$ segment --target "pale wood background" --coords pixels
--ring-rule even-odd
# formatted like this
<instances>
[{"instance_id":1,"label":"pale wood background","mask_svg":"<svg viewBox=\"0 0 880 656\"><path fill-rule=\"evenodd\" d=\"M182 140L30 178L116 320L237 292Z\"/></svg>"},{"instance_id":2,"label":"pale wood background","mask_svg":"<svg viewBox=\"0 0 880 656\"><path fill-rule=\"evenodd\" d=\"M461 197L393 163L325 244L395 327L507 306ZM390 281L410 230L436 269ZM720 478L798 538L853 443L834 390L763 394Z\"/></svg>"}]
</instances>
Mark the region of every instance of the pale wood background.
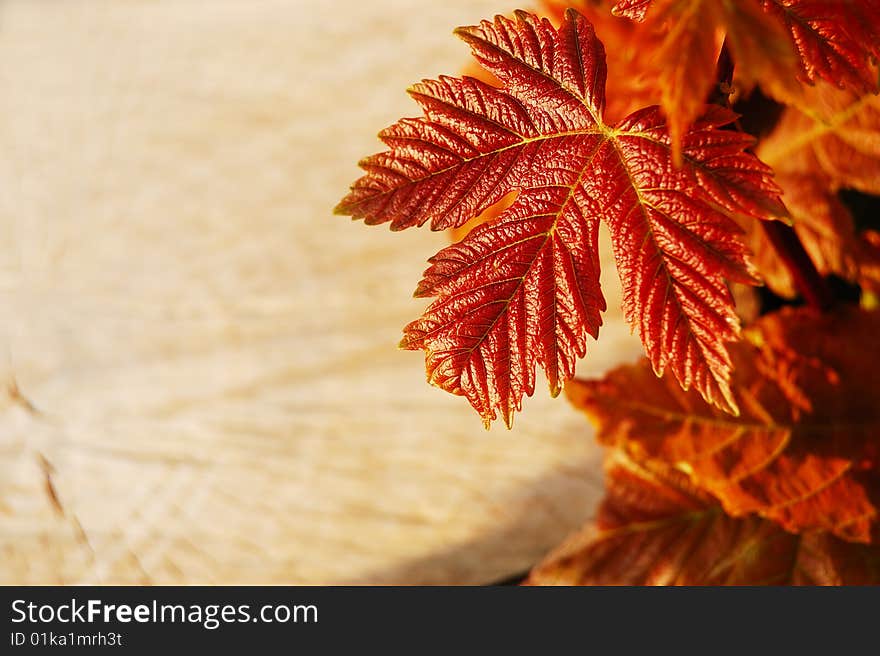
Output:
<instances>
[{"instance_id":1,"label":"pale wood background","mask_svg":"<svg viewBox=\"0 0 880 656\"><path fill-rule=\"evenodd\" d=\"M399 116L417 113L403 89L421 77L456 71L466 62L466 49L450 29L513 7L504 0L406 0L311 2L282 0L1 0L0 15L0 371L6 392L0 405L0 583L484 583L524 569L590 515L600 490L598 455L589 426L560 399L551 400L542 386L511 433L498 426L486 433L466 403L425 385L421 355L396 350L401 327L424 307L410 296L428 257L443 244L446 236L417 230L396 234L330 216L331 208L356 176L356 159L379 148L374 133ZM612 310L580 373L596 373L639 352L616 307L618 288L611 276L606 285Z\"/></svg>"}]
</instances>

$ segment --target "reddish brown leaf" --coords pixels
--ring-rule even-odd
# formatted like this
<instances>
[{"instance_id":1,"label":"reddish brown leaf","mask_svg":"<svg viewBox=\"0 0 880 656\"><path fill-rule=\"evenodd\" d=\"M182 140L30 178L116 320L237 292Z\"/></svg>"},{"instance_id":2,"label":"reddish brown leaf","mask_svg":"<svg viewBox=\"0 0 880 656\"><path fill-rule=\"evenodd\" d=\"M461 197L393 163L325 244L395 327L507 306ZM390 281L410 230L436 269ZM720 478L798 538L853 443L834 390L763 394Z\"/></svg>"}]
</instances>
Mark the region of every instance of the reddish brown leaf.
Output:
<instances>
[{"instance_id":1,"label":"reddish brown leaf","mask_svg":"<svg viewBox=\"0 0 880 656\"><path fill-rule=\"evenodd\" d=\"M532 571L526 584L535 585L851 585L880 583L880 547L848 543L824 533L810 533L799 536L788 533L770 521L752 517L738 519L727 516L713 499L693 487L684 475L664 467L639 465L616 452L606 465L607 494L600 509L596 524L571 537Z\"/></svg>"},{"instance_id":2,"label":"reddish brown leaf","mask_svg":"<svg viewBox=\"0 0 880 656\"><path fill-rule=\"evenodd\" d=\"M724 11L728 12L722 25L726 30L737 23L737 16L745 16L750 12L749 5L759 5L784 28L797 52L801 79L810 83L823 79L838 86L864 92L878 90L878 79L871 62L880 56L880 4L873 0L743 0L736 3L725 3ZM673 10L663 18L675 20L671 29L697 29L697 20L706 18L701 12L705 4L722 5L718 2L703 0L620 0L613 9L614 13L638 21L644 21L648 12L660 14ZM703 27L708 31L715 28L715 24L703 22ZM693 22L693 26L685 28L678 26L682 22Z\"/></svg>"},{"instance_id":3,"label":"reddish brown leaf","mask_svg":"<svg viewBox=\"0 0 880 656\"><path fill-rule=\"evenodd\" d=\"M736 410L728 388L730 365L725 343L737 339L740 329L725 281L755 281L733 215L771 218L785 213L768 168L744 150L754 143L749 136L719 128L735 119L731 111L711 107L682 138L683 167L673 167L668 132L657 107L637 111L611 127L604 122L605 56L589 22L570 9L560 29L521 11L513 21L504 17L456 32L470 45L476 60L502 83L501 90L471 78L444 78L415 85L411 93L426 111L423 118L402 120L380 135L390 149L361 162L366 172L336 211L398 229L428 223L437 229L459 226L516 189L518 198L495 222L484 224L433 258L416 295L437 297L421 319L406 326L403 347L425 350L429 381L453 393L465 395L487 423L499 414L509 423L523 396L533 393L536 363L542 365L554 394L573 373L576 359L585 355L587 334L596 337L605 303L600 290L596 235L598 219L609 223L624 290L623 307L658 373L669 368L685 388L693 387L720 408Z\"/></svg>"},{"instance_id":4,"label":"reddish brown leaf","mask_svg":"<svg viewBox=\"0 0 880 656\"><path fill-rule=\"evenodd\" d=\"M880 11L876 0L761 0L765 10L784 24L799 54L801 77L804 81L811 82L821 79L841 87L863 92L877 91L877 72L871 67L871 59L880 56Z\"/></svg>"},{"instance_id":5,"label":"reddish brown leaf","mask_svg":"<svg viewBox=\"0 0 880 656\"><path fill-rule=\"evenodd\" d=\"M649 57L643 56L643 67L651 71L661 91L661 103L668 121L676 165L681 164L679 146L683 132L700 114L713 83L716 62L721 49L723 36L719 29L720 3L696 0L685 2L677 0L660 0L656 2L619 2L614 9L615 14L640 21L644 20L647 9L651 8L650 21L636 32L634 41L643 51L647 49Z\"/></svg>"},{"instance_id":6,"label":"reddish brown leaf","mask_svg":"<svg viewBox=\"0 0 880 656\"><path fill-rule=\"evenodd\" d=\"M735 67L734 74L735 91L740 97L749 94L757 84L774 97L787 97L797 92L801 86L798 80L799 61L795 46L787 36L783 24L764 11L759 2L740 2L724 3L726 13L723 18L723 28Z\"/></svg>"},{"instance_id":7,"label":"reddish brown leaf","mask_svg":"<svg viewBox=\"0 0 880 656\"><path fill-rule=\"evenodd\" d=\"M665 37L661 47L651 50L651 39L646 41L648 65L656 69L663 85L663 106L675 136L689 125L699 112L698 103L713 89L716 58L710 55L725 36L733 56L737 84L747 90L757 82L774 96L787 100L798 95L795 77L809 84L820 80L860 93L878 90L877 73L871 62L880 54L880 11L875 0L742 0L738 2L720 2L712 0L623 0L614 7L615 13L644 23L640 34L664 33Z\"/></svg>"},{"instance_id":8,"label":"reddish brown leaf","mask_svg":"<svg viewBox=\"0 0 880 656\"><path fill-rule=\"evenodd\" d=\"M547 17L554 25L562 25L567 8L574 6L592 24L598 40L611 45L606 51L607 67L616 72L606 79L606 103L604 118L606 122L616 122L639 108L660 103L660 85L655 76L646 71L640 56L640 50L646 37L640 34L638 40L634 38L637 26L633 21L614 16L610 8L615 0L583 0L576 2L569 0L543 0L540 4L540 14ZM494 220L514 202L516 193L512 191L500 201L489 207L475 218L456 228L450 230L451 241L456 242L460 241L477 226ZM493 74L473 61L462 70L465 75L476 78L493 86L502 86Z\"/></svg>"},{"instance_id":9,"label":"reddish brown leaf","mask_svg":"<svg viewBox=\"0 0 880 656\"><path fill-rule=\"evenodd\" d=\"M685 394L669 378L657 379L646 362L617 369L600 381L574 381L566 387L570 399L596 422L602 443L623 448L637 460L657 460L688 474L693 484L717 497L728 514L738 517L753 514L774 520L790 531L827 530L846 540L868 542L880 538L877 521L880 498L880 380L875 374L876 336L880 330L880 313L841 309L836 315L817 317L802 308L764 317L750 334L751 339L731 348L736 370L731 388L744 413L738 419L722 415L694 394Z\"/></svg>"},{"instance_id":10,"label":"reddish brown leaf","mask_svg":"<svg viewBox=\"0 0 880 656\"><path fill-rule=\"evenodd\" d=\"M774 168L797 232L818 270L823 273L832 273L866 288L874 288L880 255L857 231L850 213L837 197L837 191L843 187L855 188L866 193L880 194L880 97L870 94L861 95L820 83L813 88L804 89L797 98L797 103L785 110L776 128L758 147L758 156ZM765 281L776 293L792 297L795 291L789 274L767 242L762 230L757 230L749 223L750 243Z\"/></svg>"}]
</instances>

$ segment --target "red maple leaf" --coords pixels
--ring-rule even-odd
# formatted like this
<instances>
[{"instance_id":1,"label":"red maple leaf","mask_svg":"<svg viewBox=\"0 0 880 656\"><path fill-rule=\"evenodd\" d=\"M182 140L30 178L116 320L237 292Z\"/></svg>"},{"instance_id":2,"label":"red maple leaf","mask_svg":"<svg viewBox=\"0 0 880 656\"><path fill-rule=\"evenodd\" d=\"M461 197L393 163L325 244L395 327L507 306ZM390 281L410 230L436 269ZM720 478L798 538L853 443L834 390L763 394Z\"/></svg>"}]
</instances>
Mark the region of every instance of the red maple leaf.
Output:
<instances>
[{"instance_id":1,"label":"red maple leaf","mask_svg":"<svg viewBox=\"0 0 880 656\"><path fill-rule=\"evenodd\" d=\"M624 292L623 305L627 319L640 336L656 373L670 370L684 388L696 387L706 400L730 412L737 412L729 387L731 362L724 344L739 337L739 325L726 281L755 282L734 216L764 219L785 214L769 169L748 152L752 137L720 128L736 119L732 111L710 106L682 137L682 167L674 166L668 131L658 107L639 110L610 126L604 122L606 65L604 50L588 20L569 9L560 28L525 12L457 30L477 59L502 85L499 89L473 78L442 77L415 85L409 91L425 112L423 117L402 119L379 135L389 149L360 162L365 172L336 210L372 224L388 223L395 230L429 223L434 230L460 226L514 190L518 197L506 211L434 257L415 295L437 297L422 318L405 327L404 348L425 350L428 381L450 392L466 396L487 424L500 413L509 425L524 396L534 393L536 363L544 369L554 395L574 373L576 359L585 356L587 335L597 336L605 303L600 289L597 232L600 218L609 225Z\"/></svg>"}]
</instances>

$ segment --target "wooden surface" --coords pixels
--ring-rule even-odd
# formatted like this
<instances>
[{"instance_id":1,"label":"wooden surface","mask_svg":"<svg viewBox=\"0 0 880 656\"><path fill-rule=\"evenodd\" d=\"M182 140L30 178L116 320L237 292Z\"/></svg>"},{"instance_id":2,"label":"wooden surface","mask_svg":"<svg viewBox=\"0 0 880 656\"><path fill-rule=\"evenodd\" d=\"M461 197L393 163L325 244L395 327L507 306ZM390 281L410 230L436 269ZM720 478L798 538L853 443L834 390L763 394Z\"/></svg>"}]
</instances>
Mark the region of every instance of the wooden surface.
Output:
<instances>
[{"instance_id":1,"label":"wooden surface","mask_svg":"<svg viewBox=\"0 0 880 656\"><path fill-rule=\"evenodd\" d=\"M425 306L410 296L427 259L446 238L420 229L394 234L331 216L331 208L357 175L356 160L378 149L375 133L399 116L418 113L403 89L421 77L456 72L466 61L466 47L451 35L452 28L512 7L502 0L296 2L289 0L2 0L0 18L0 367L5 393L0 402L0 583L481 583L523 570L591 514L601 483L591 428L560 399L551 400L542 385L510 433L499 425L487 433L466 403L425 384L421 355L396 350L401 327ZM639 352L617 309L618 287L612 276L605 283L611 311L579 374L596 373Z\"/></svg>"}]
</instances>

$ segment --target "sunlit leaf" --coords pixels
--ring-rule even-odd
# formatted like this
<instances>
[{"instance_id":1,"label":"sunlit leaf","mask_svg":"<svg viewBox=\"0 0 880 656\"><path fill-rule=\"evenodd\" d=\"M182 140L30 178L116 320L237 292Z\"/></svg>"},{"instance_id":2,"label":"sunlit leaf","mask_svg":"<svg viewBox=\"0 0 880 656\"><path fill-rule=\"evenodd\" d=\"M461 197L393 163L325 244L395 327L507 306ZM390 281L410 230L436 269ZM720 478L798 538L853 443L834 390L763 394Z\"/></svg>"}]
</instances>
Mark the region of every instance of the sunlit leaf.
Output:
<instances>
[{"instance_id":1,"label":"sunlit leaf","mask_svg":"<svg viewBox=\"0 0 880 656\"><path fill-rule=\"evenodd\" d=\"M825 530L849 541L871 542L879 539L878 518L880 499L880 379L875 374L880 313L842 309L833 316L816 316L806 309L782 312L762 318L749 333L749 340L731 347L735 370L731 389L743 412L737 419L720 413L694 394L684 393L670 378L657 379L646 362L620 367L599 381L574 381L565 388L571 400L597 424L600 441L629 452L634 459L661 462L686 474L694 485L718 498L726 513L738 517L756 514L774 521L791 531Z\"/></svg>"},{"instance_id":2,"label":"sunlit leaf","mask_svg":"<svg viewBox=\"0 0 880 656\"><path fill-rule=\"evenodd\" d=\"M712 497L694 488L684 474L662 467L641 465L616 453L606 465L607 492L596 522L570 538L532 571L527 584L540 585L852 585L880 583L880 547L849 543L826 533L790 534L769 520L752 517L739 519L728 516Z\"/></svg>"},{"instance_id":3,"label":"sunlit leaf","mask_svg":"<svg viewBox=\"0 0 880 656\"><path fill-rule=\"evenodd\" d=\"M606 66L604 50L588 21L571 9L559 28L526 12L458 30L479 63L499 81L501 89L473 78L442 77L415 85L410 93L424 110L423 118L403 119L379 135L390 149L362 161L365 172L336 210L372 224L389 223L394 230L429 223L433 229L457 228L515 190L516 200L497 220L477 227L465 239L434 256L415 294L436 299L422 318L405 327L404 348L425 350L429 382L453 393L465 395L487 423L499 415L509 424L523 397L534 391L536 365L542 366L554 394L574 373L575 361L586 353L586 336L597 336L605 303L599 285L597 230L600 219L609 225L622 282L624 315L640 336L656 372L670 371L685 388L695 388L710 402L732 413L737 409L728 389L730 363L725 344L739 338L739 326L726 281L756 281L734 217L773 218L785 214L768 168L745 150L754 144L749 136L722 128L736 118L726 109L710 106L681 138L682 166L674 166L668 130L657 107L641 109L610 126L604 119Z\"/></svg>"}]
</instances>

